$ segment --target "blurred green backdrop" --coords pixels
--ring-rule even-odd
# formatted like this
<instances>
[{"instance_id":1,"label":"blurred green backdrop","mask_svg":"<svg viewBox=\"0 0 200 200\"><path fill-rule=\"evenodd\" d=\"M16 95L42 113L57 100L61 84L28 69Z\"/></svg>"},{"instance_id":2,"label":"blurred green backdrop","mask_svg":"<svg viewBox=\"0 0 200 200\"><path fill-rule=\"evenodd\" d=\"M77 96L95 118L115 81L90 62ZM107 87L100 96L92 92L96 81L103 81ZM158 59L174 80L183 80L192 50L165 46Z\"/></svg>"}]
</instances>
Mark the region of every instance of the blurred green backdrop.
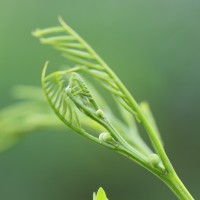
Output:
<instances>
[{"instance_id":1,"label":"blurred green backdrop","mask_svg":"<svg viewBox=\"0 0 200 200\"><path fill-rule=\"evenodd\" d=\"M9 93L13 86L20 84L40 85L41 70L45 61L49 59L56 70L64 61L56 52L48 47L40 45L38 41L31 36L31 31L37 28L53 26L57 24L57 16L61 15L65 20L71 26L86 39L116 72L138 101L148 100L152 108L165 142L165 147L180 177L196 199L199 195L200 165L199 153L200 149L200 108L199 104L200 100L200 58L199 54L200 50L200 1L174 0L162 1L150 0L100 0L59 0L55 1L41 0L0 0L0 93L1 97L0 104L1 108L14 102ZM101 185L107 192L109 199L114 200L147 199L156 199L169 200L176 199L165 185L143 169L122 156L98 146L68 131L64 132L47 131L29 135L18 145L0 156L0 200L87 200L92 199L92 193Z\"/></svg>"}]
</instances>

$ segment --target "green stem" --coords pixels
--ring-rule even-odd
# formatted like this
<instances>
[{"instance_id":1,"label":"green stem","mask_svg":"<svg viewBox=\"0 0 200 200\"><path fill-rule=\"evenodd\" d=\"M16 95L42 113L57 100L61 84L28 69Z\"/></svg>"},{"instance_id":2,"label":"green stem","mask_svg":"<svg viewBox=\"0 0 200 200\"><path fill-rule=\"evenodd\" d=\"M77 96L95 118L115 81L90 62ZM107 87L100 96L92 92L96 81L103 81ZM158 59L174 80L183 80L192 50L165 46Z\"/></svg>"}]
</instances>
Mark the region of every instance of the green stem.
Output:
<instances>
[{"instance_id":1,"label":"green stem","mask_svg":"<svg viewBox=\"0 0 200 200\"><path fill-rule=\"evenodd\" d=\"M109 74L114 78L118 84L118 85L121 90L126 96L132 106L138 114L140 118L141 122L146 130L150 138L155 149L159 155L166 169L166 173L165 178L161 177L160 177L180 200L193 200L193 198L189 192L178 177L164 149L161 141L154 129L154 128L148 120L143 113L141 109L135 100L126 88L112 70L102 61L102 63L106 68L107 69Z\"/></svg>"},{"instance_id":2,"label":"green stem","mask_svg":"<svg viewBox=\"0 0 200 200\"><path fill-rule=\"evenodd\" d=\"M143 113L141 109L137 103L133 98L126 88L124 86L118 78L118 85L120 88L125 94L129 100L129 101L132 105L132 106L136 111L137 112L139 117L140 117L141 122L146 130L150 138L155 149L159 155L166 169L166 173L168 173L164 176L168 178L164 181L177 197L181 200L194 200L194 199L176 174L176 173L164 149L162 143L154 129L154 128L148 120ZM115 76L115 79L119 77L112 73L113 76Z\"/></svg>"},{"instance_id":3,"label":"green stem","mask_svg":"<svg viewBox=\"0 0 200 200\"><path fill-rule=\"evenodd\" d=\"M166 184L177 197L178 199L183 200L194 200L194 199L187 189L179 178L176 173L172 175L167 177L167 179L163 180Z\"/></svg>"}]
</instances>

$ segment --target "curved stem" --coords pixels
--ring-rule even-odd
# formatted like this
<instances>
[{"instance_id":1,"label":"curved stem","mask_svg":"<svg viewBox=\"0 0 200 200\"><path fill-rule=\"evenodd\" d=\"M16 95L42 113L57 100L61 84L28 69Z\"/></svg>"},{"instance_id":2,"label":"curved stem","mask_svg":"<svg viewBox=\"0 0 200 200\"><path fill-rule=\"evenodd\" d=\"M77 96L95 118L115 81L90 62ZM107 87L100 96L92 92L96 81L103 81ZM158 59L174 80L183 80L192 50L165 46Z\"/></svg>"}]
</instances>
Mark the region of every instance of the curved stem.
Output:
<instances>
[{"instance_id":1,"label":"curved stem","mask_svg":"<svg viewBox=\"0 0 200 200\"><path fill-rule=\"evenodd\" d=\"M159 174L152 173L155 175L159 176L160 179L164 181L167 185L180 200L193 200L193 198L189 192L178 177L166 153L164 149L161 141L156 132L154 128L145 116L141 109L135 100L126 88L121 82L120 80L112 70L99 58L101 62L102 65L104 65L108 73L111 75L118 85L118 86L125 95L131 105L138 114L140 120L147 132L157 153L158 153L166 169L166 173L164 177L157 175Z\"/></svg>"}]
</instances>

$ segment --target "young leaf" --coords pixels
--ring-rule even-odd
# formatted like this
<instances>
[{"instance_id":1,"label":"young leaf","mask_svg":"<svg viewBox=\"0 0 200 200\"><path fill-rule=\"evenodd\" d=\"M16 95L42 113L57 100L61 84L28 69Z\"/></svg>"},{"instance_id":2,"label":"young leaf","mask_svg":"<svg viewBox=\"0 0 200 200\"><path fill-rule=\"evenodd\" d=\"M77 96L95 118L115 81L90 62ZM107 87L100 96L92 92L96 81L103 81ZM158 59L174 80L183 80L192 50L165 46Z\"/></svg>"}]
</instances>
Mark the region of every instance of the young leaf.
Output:
<instances>
[{"instance_id":1,"label":"young leaf","mask_svg":"<svg viewBox=\"0 0 200 200\"><path fill-rule=\"evenodd\" d=\"M98 79L99 83L108 90L123 107L133 114L137 116L137 113L131 105L130 101L127 97L127 91L121 83L119 79L109 67L98 55L77 33L73 30L59 17L60 26L41 30L39 28L32 34L40 39L41 43L53 46L56 49L62 52L62 53L67 59L72 61L75 63L81 65L77 68L71 69L71 71L77 71L88 74L94 78Z\"/></svg>"},{"instance_id":2,"label":"young leaf","mask_svg":"<svg viewBox=\"0 0 200 200\"><path fill-rule=\"evenodd\" d=\"M104 190L102 190L104 189L100 187L98 190L97 194L95 198L95 200L108 200L106 196L106 194Z\"/></svg>"},{"instance_id":3,"label":"young leaf","mask_svg":"<svg viewBox=\"0 0 200 200\"><path fill-rule=\"evenodd\" d=\"M125 141L121 135L107 118L94 99L82 78L78 74L67 71L58 71L46 76L47 62L43 70L42 79L42 84L45 95L47 99L55 113L65 124L76 132L85 137L97 143L107 147L111 149L114 149L120 153L123 154L139 163L144 166L148 165L147 156L142 153L133 147L132 147ZM90 133L83 128L80 117L81 117L81 112L83 117L87 116L91 119L95 121L104 128L106 129L112 139L106 140L101 139L95 135Z\"/></svg>"},{"instance_id":4,"label":"young leaf","mask_svg":"<svg viewBox=\"0 0 200 200\"><path fill-rule=\"evenodd\" d=\"M42 79L42 86L46 97L54 112L61 120L64 123L73 130L83 136L97 143L105 146L109 148L114 149L116 144L112 143L103 143L99 140L98 136L93 133L89 133L82 125L82 120L87 122L88 124L96 122L98 123L96 130L106 130L101 127L110 128L106 121L103 114L99 112L99 107L96 102L93 98L82 79L76 74L72 74L67 71L62 71L56 72L46 76L46 71L48 63L47 62L43 70ZM89 116L93 120L85 119L85 115Z\"/></svg>"}]
</instances>

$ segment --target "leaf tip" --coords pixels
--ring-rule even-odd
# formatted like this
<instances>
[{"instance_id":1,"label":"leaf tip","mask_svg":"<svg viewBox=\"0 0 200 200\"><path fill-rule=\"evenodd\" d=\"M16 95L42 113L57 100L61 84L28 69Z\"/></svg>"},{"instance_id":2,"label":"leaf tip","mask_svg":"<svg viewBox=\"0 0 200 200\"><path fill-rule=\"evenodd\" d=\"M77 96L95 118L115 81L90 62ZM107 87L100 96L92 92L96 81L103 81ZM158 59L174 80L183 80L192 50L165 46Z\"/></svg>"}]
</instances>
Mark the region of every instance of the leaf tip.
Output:
<instances>
[{"instance_id":1,"label":"leaf tip","mask_svg":"<svg viewBox=\"0 0 200 200\"><path fill-rule=\"evenodd\" d=\"M65 25L66 27L66 24L62 17L59 15L58 18L58 20L61 25Z\"/></svg>"},{"instance_id":2,"label":"leaf tip","mask_svg":"<svg viewBox=\"0 0 200 200\"><path fill-rule=\"evenodd\" d=\"M46 73L49 62L50 61L46 61L44 67L43 66L42 77L42 82L44 80Z\"/></svg>"},{"instance_id":3,"label":"leaf tip","mask_svg":"<svg viewBox=\"0 0 200 200\"><path fill-rule=\"evenodd\" d=\"M103 188L101 187L100 187L97 192L96 199L97 200L107 200L107 197L105 192Z\"/></svg>"},{"instance_id":4,"label":"leaf tip","mask_svg":"<svg viewBox=\"0 0 200 200\"><path fill-rule=\"evenodd\" d=\"M58 20L60 24L63 28L69 32L73 32L73 31L70 27L64 20L61 16L58 16Z\"/></svg>"},{"instance_id":5,"label":"leaf tip","mask_svg":"<svg viewBox=\"0 0 200 200\"><path fill-rule=\"evenodd\" d=\"M36 29L36 30L31 32L31 34L35 37L40 37L42 35L42 31L40 29Z\"/></svg>"}]
</instances>

